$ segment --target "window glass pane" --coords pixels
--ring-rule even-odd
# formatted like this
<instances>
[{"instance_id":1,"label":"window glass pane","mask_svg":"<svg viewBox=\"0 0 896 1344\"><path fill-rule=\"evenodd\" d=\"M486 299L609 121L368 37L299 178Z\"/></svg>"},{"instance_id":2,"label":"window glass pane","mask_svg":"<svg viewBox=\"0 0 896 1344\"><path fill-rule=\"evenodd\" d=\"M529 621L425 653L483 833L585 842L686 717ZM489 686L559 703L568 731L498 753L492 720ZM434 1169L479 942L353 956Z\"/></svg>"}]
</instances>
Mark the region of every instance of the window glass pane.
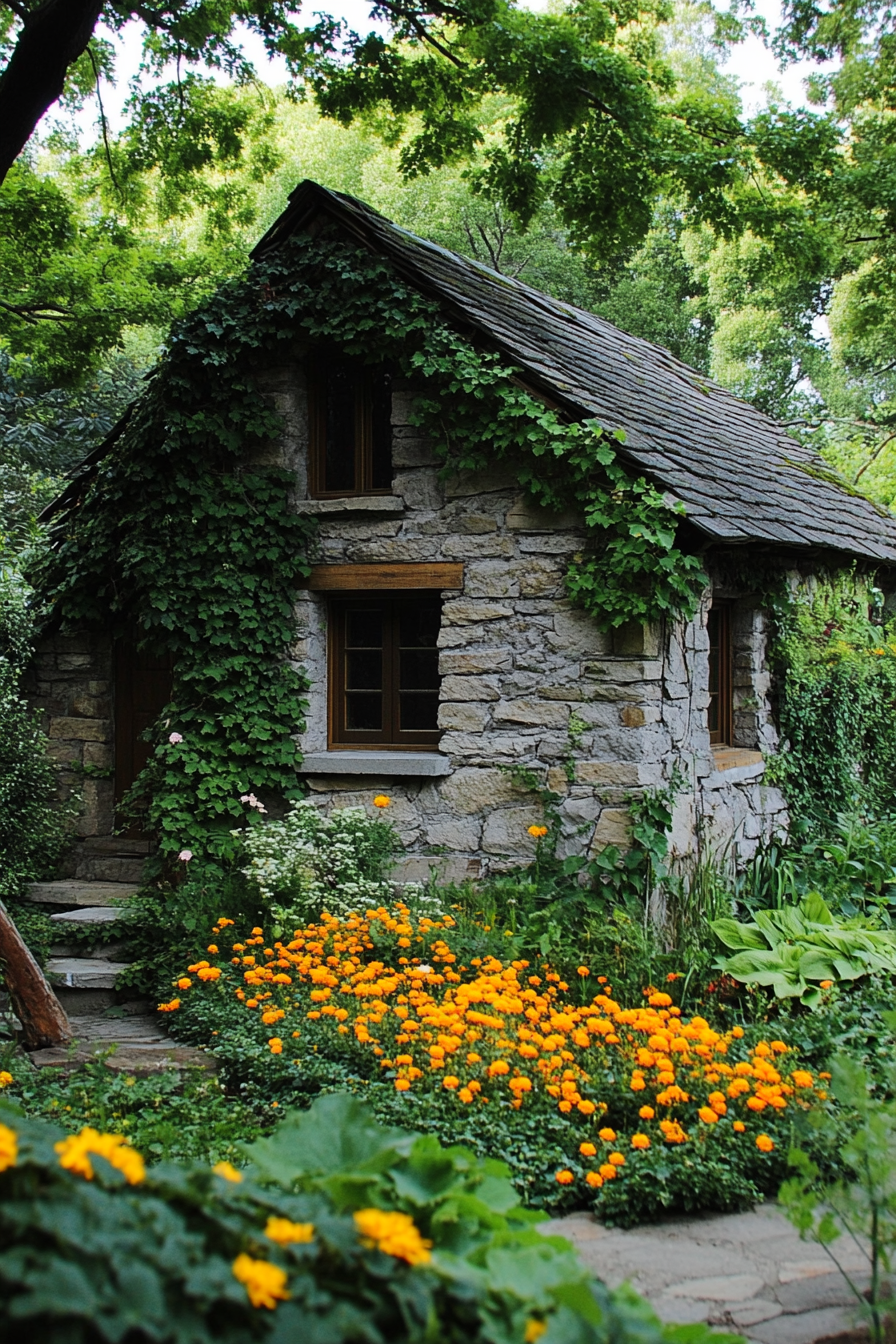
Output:
<instances>
[{"instance_id":1,"label":"window glass pane","mask_svg":"<svg viewBox=\"0 0 896 1344\"><path fill-rule=\"evenodd\" d=\"M400 690L425 690L438 689L440 682L438 670L438 650L434 649L415 650L401 649L400 654Z\"/></svg>"},{"instance_id":2,"label":"window glass pane","mask_svg":"<svg viewBox=\"0 0 896 1344\"><path fill-rule=\"evenodd\" d=\"M349 609L346 615L346 648L381 648L383 635L383 613L381 609L365 609Z\"/></svg>"},{"instance_id":3,"label":"window glass pane","mask_svg":"<svg viewBox=\"0 0 896 1344\"><path fill-rule=\"evenodd\" d=\"M346 692L346 727L350 730L382 730L382 694L367 692Z\"/></svg>"},{"instance_id":4,"label":"window glass pane","mask_svg":"<svg viewBox=\"0 0 896 1344\"><path fill-rule=\"evenodd\" d=\"M436 730L438 726L438 707L439 699L438 692L402 691L399 696L400 708L400 730L405 732L413 730Z\"/></svg>"},{"instance_id":5,"label":"window glass pane","mask_svg":"<svg viewBox=\"0 0 896 1344\"><path fill-rule=\"evenodd\" d=\"M401 648L436 648L440 625L440 604L436 602L417 602L403 606L400 610L399 643Z\"/></svg>"},{"instance_id":6,"label":"window glass pane","mask_svg":"<svg viewBox=\"0 0 896 1344\"><path fill-rule=\"evenodd\" d=\"M326 491L355 490L356 417L356 398L357 376L355 369L346 361L333 360L326 367L325 441L324 486Z\"/></svg>"},{"instance_id":7,"label":"window glass pane","mask_svg":"<svg viewBox=\"0 0 896 1344\"><path fill-rule=\"evenodd\" d=\"M382 655L380 651L372 650L346 650L346 689L351 690L382 690Z\"/></svg>"},{"instance_id":8,"label":"window glass pane","mask_svg":"<svg viewBox=\"0 0 896 1344\"><path fill-rule=\"evenodd\" d=\"M386 370L373 373L371 391L371 490L389 490L392 485L392 376Z\"/></svg>"}]
</instances>

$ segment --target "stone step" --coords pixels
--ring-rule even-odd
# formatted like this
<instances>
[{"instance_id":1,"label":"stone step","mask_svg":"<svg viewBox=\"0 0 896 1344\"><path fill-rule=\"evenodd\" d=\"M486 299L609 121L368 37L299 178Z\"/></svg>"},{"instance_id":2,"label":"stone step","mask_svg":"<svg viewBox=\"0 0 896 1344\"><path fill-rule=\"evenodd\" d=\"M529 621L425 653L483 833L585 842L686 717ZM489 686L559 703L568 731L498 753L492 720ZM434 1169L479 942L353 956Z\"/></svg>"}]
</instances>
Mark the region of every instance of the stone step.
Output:
<instances>
[{"instance_id":1,"label":"stone step","mask_svg":"<svg viewBox=\"0 0 896 1344\"><path fill-rule=\"evenodd\" d=\"M60 943L51 945L49 951L50 958L57 959L81 959L120 962L123 956L127 955L128 948L125 942L117 940L106 944Z\"/></svg>"},{"instance_id":2,"label":"stone step","mask_svg":"<svg viewBox=\"0 0 896 1344\"><path fill-rule=\"evenodd\" d=\"M139 884L142 880L145 857L94 855L89 853L84 855L77 855L75 859L74 876L79 881L118 882Z\"/></svg>"},{"instance_id":3,"label":"stone step","mask_svg":"<svg viewBox=\"0 0 896 1344\"><path fill-rule=\"evenodd\" d=\"M129 968L130 963L110 961L102 958L72 957L52 957L47 961L46 972L51 981L60 988L90 990L114 990L117 977Z\"/></svg>"},{"instance_id":4,"label":"stone step","mask_svg":"<svg viewBox=\"0 0 896 1344\"><path fill-rule=\"evenodd\" d=\"M27 890L27 899L37 903L68 907L112 907L126 901L138 891L137 885L119 882L92 882L68 879L30 884Z\"/></svg>"},{"instance_id":5,"label":"stone step","mask_svg":"<svg viewBox=\"0 0 896 1344\"><path fill-rule=\"evenodd\" d=\"M78 844L78 852L82 854L109 855L116 857L147 855L151 852L152 844L149 840L134 838L110 836L86 837Z\"/></svg>"},{"instance_id":6,"label":"stone step","mask_svg":"<svg viewBox=\"0 0 896 1344\"><path fill-rule=\"evenodd\" d=\"M170 1041L140 1043L124 1041L120 1042L106 1041L80 1041L72 1047L53 1047L33 1052L29 1057L36 1067L73 1071L109 1049L110 1045L118 1045L113 1053L106 1056L103 1062L109 1070L137 1076L169 1071L173 1069L200 1068L214 1072L218 1066L214 1056L196 1048L176 1044Z\"/></svg>"},{"instance_id":7,"label":"stone step","mask_svg":"<svg viewBox=\"0 0 896 1344\"><path fill-rule=\"evenodd\" d=\"M49 916L51 922L58 923L69 923L81 926L92 926L113 923L122 918L122 912L118 906L88 906L65 912L58 912Z\"/></svg>"}]
</instances>

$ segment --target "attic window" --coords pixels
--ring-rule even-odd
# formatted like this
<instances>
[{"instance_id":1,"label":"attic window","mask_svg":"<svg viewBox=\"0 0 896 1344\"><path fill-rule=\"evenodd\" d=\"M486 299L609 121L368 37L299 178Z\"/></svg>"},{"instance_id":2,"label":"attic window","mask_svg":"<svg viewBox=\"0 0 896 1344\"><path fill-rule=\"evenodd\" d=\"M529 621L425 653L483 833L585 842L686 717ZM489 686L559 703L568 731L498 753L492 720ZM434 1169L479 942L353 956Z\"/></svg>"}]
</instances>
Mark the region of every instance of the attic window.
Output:
<instances>
[{"instance_id":1,"label":"attic window","mask_svg":"<svg viewBox=\"0 0 896 1344\"><path fill-rule=\"evenodd\" d=\"M392 485L391 437L391 373L385 368L370 367L338 355L321 354L311 363L309 388L310 436L310 495L317 498L357 495L391 494Z\"/></svg>"},{"instance_id":2,"label":"attic window","mask_svg":"<svg viewBox=\"0 0 896 1344\"><path fill-rule=\"evenodd\" d=\"M715 601L708 614L707 631L709 638L709 691L708 726L711 745L733 745L733 668L730 603Z\"/></svg>"}]
</instances>

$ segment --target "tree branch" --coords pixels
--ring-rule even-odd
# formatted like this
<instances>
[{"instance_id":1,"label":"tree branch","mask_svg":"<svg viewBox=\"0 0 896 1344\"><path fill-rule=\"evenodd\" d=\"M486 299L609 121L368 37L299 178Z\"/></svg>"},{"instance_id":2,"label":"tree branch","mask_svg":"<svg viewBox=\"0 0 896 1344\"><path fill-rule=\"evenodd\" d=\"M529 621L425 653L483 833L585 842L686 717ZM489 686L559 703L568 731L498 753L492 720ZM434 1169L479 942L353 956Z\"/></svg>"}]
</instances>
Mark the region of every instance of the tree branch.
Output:
<instances>
[{"instance_id":1,"label":"tree branch","mask_svg":"<svg viewBox=\"0 0 896 1344\"><path fill-rule=\"evenodd\" d=\"M423 23L411 12L386 0L379 0L379 7L407 21L423 42L430 45L459 69L464 71L466 68L462 60L453 53L442 43L431 35Z\"/></svg>"},{"instance_id":2,"label":"tree branch","mask_svg":"<svg viewBox=\"0 0 896 1344\"><path fill-rule=\"evenodd\" d=\"M111 180L120 199L124 201L124 195L116 176L109 142L107 121L104 110L101 92L100 73L92 47L88 42L87 52L95 75L97 98L100 115L103 140L106 160Z\"/></svg>"},{"instance_id":3,"label":"tree branch","mask_svg":"<svg viewBox=\"0 0 896 1344\"><path fill-rule=\"evenodd\" d=\"M18 36L14 50L0 78L0 183L4 179L13 163L25 146L41 118L62 93L69 68L84 52L93 33L103 6L103 0L45 0L29 16Z\"/></svg>"},{"instance_id":4,"label":"tree branch","mask_svg":"<svg viewBox=\"0 0 896 1344\"><path fill-rule=\"evenodd\" d=\"M863 474L877 459L880 455L885 447L896 438L896 431L882 441L877 447L866 462L856 474L853 480L853 485L856 485Z\"/></svg>"},{"instance_id":5,"label":"tree branch","mask_svg":"<svg viewBox=\"0 0 896 1344\"><path fill-rule=\"evenodd\" d=\"M57 308L52 305L45 306L33 305L16 305L0 299L0 309L8 312L27 322L36 323L42 320L51 321L62 321L71 319L74 315L71 311Z\"/></svg>"}]
</instances>

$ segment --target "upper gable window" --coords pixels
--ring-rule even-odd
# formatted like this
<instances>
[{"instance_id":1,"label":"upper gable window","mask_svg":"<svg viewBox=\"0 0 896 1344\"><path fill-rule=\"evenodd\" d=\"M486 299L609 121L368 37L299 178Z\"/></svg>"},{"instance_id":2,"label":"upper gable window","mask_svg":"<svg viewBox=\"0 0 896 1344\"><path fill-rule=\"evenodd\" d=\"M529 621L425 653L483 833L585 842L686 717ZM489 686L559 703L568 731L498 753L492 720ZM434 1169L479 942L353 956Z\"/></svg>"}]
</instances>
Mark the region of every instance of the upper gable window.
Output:
<instances>
[{"instance_id":1,"label":"upper gable window","mask_svg":"<svg viewBox=\"0 0 896 1344\"><path fill-rule=\"evenodd\" d=\"M341 356L321 354L312 363L310 369L310 494L315 497L381 494L391 494L392 482L391 438L392 380L389 371L381 367L371 367Z\"/></svg>"}]
</instances>

